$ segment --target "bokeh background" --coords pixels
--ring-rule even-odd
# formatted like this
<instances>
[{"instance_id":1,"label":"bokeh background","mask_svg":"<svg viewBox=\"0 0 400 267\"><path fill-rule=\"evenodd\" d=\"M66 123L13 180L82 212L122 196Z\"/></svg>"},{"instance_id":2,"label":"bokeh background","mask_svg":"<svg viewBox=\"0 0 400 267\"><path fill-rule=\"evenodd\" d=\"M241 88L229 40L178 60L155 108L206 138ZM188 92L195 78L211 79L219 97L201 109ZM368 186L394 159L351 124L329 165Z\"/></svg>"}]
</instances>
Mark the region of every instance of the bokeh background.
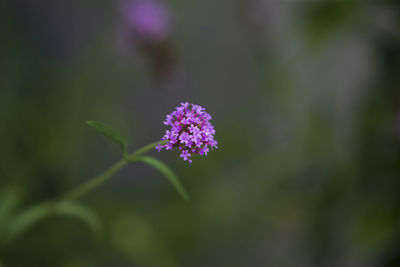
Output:
<instances>
[{"instance_id":1,"label":"bokeh background","mask_svg":"<svg viewBox=\"0 0 400 267\"><path fill-rule=\"evenodd\" d=\"M0 227L9 217L34 204L58 197L66 191L98 174L120 158L120 149L84 124L87 119L102 121L119 130L129 141L131 150L159 139L165 130L162 120L183 100L204 106L213 117L219 148L205 157L195 157L191 166L180 159L177 152L150 152L174 169L190 194L191 202L184 202L160 173L143 164L133 164L107 183L80 200L98 215L104 225L103 237L95 237L85 224L73 218L54 216L40 222L11 244L0 248L0 266L57 266L66 267L101 266L356 266L400 266L400 5L398 1L212 0L192 1L168 0L118 1L6 0L0 3Z\"/></svg>"}]
</instances>

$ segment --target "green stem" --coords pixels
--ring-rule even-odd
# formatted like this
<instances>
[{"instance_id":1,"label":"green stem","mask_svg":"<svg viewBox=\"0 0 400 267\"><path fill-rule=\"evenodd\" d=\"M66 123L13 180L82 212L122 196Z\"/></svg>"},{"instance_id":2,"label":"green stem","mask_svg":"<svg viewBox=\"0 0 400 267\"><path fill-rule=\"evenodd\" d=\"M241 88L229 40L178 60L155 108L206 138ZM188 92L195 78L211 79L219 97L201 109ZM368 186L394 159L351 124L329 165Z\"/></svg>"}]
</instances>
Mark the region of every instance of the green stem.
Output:
<instances>
[{"instance_id":1,"label":"green stem","mask_svg":"<svg viewBox=\"0 0 400 267\"><path fill-rule=\"evenodd\" d=\"M164 144L168 141L159 141L145 146L130 154L124 153L124 157L99 175L70 191L57 200L43 203L32 207L21 214L13 224L12 227L4 238L0 242L0 248L16 239L31 226L38 221L43 219L50 215L56 210L58 205L62 205L64 201L72 201L84 195L106 182L115 174L130 163L140 161L140 156L144 153L154 148L159 144Z\"/></svg>"},{"instance_id":2,"label":"green stem","mask_svg":"<svg viewBox=\"0 0 400 267\"><path fill-rule=\"evenodd\" d=\"M144 153L150 150L155 148L158 144L162 145L167 143L167 141L157 141L159 142L155 142L143 147L129 155L128 154L125 158L129 161L137 161L138 157Z\"/></svg>"},{"instance_id":3,"label":"green stem","mask_svg":"<svg viewBox=\"0 0 400 267\"><path fill-rule=\"evenodd\" d=\"M117 162L102 173L94 178L86 182L64 195L60 200L65 201L70 201L78 198L97 187L101 185L111 178L114 174L121 170L124 167L130 163L138 160L140 155L150 150L155 148L159 144L165 144L167 141L158 141L143 147L132 153L124 156L124 158Z\"/></svg>"},{"instance_id":4,"label":"green stem","mask_svg":"<svg viewBox=\"0 0 400 267\"><path fill-rule=\"evenodd\" d=\"M63 200L68 201L76 199L95 188L107 181L110 178L117 172L129 163L126 159L121 159L121 160L117 162L102 173L96 177L79 186L66 194L62 199Z\"/></svg>"}]
</instances>

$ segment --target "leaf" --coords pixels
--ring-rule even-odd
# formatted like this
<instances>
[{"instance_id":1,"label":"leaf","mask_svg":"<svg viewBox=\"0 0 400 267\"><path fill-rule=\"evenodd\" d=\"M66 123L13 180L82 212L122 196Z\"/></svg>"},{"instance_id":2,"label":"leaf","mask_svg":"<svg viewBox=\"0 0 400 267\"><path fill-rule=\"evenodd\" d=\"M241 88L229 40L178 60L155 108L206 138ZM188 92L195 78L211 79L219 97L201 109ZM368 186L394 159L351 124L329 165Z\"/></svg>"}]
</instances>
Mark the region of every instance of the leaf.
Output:
<instances>
[{"instance_id":1,"label":"leaf","mask_svg":"<svg viewBox=\"0 0 400 267\"><path fill-rule=\"evenodd\" d=\"M155 158L147 156L143 156L138 158L138 161L144 162L160 171L163 175L164 174L169 181L175 189L182 197L184 200L188 201L189 199L188 195L186 191L176 175L174 173L167 165Z\"/></svg>"},{"instance_id":2,"label":"leaf","mask_svg":"<svg viewBox=\"0 0 400 267\"><path fill-rule=\"evenodd\" d=\"M10 189L5 189L7 190L3 190L0 196L0 236L4 227L12 216L14 211L21 201L21 200L18 194L14 191Z\"/></svg>"},{"instance_id":3,"label":"leaf","mask_svg":"<svg viewBox=\"0 0 400 267\"><path fill-rule=\"evenodd\" d=\"M102 231L103 226L102 225L101 221L95 213L90 209L76 202L72 202L68 201L70 202L62 202L56 206L55 213L64 216L69 216L82 221L83 222L93 231L93 233L99 236Z\"/></svg>"},{"instance_id":4,"label":"leaf","mask_svg":"<svg viewBox=\"0 0 400 267\"><path fill-rule=\"evenodd\" d=\"M95 129L121 146L124 153L125 153L126 149L126 142L124 138L116 131L107 125L97 121L87 120L89 121L86 121L87 124Z\"/></svg>"},{"instance_id":5,"label":"leaf","mask_svg":"<svg viewBox=\"0 0 400 267\"><path fill-rule=\"evenodd\" d=\"M96 215L91 210L84 206L75 202L70 202L50 203L48 202L36 205L23 211L12 220L9 226L5 240L7 244L7 242L12 242L20 236L31 229L34 225L43 220L49 216L53 214L65 216L69 216L79 220L83 222L98 236L102 229L102 224Z\"/></svg>"},{"instance_id":6,"label":"leaf","mask_svg":"<svg viewBox=\"0 0 400 267\"><path fill-rule=\"evenodd\" d=\"M25 210L18 214L11 222L9 226L5 240L6 243L14 241L16 239L21 235L27 231L37 222L46 217L50 214L52 206L50 203L44 203L32 207Z\"/></svg>"},{"instance_id":7,"label":"leaf","mask_svg":"<svg viewBox=\"0 0 400 267\"><path fill-rule=\"evenodd\" d=\"M11 188L8 188L4 190L3 189L1 194L0 195L0 250L4 242L5 237L8 235L8 229L12 220L17 207L20 203L21 201L20 197L17 193L17 192L12 190ZM1 263L0 266L1 267Z\"/></svg>"}]
</instances>

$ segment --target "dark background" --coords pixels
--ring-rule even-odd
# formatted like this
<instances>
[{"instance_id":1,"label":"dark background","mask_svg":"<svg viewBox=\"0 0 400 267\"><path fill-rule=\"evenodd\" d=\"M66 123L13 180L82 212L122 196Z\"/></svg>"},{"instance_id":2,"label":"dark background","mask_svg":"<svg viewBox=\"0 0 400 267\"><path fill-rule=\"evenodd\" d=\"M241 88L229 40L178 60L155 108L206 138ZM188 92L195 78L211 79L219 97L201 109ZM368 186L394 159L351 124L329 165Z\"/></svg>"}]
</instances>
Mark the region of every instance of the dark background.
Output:
<instances>
[{"instance_id":1,"label":"dark background","mask_svg":"<svg viewBox=\"0 0 400 267\"><path fill-rule=\"evenodd\" d=\"M162 123L166 114L184 100L204 106L213 117L219 148L206 157L196 156L191 165L181 160L177 151L150 152L175 170L191 196L189 204L183 201L160 173L143 164L134 164L125 169L110 182L80 200L98 214L104 225L103 237L97 238L77 219L54 216L40 222L13 243L1 249L0 266L9 266L269 266L400 266L400 6L398 1L203 0L199 1L170 0L163 2L172 21L165 40L152 45L132 35L124 20L124 3L116 1L2 0L0 6L0 220L4 209L21 210L33 204L52 199L101 172L121 157L117 147L84 124L87 119L100 120L119 130L127 139L132 150L160 139L166 129Z\"/></svg>"}]
</instances>

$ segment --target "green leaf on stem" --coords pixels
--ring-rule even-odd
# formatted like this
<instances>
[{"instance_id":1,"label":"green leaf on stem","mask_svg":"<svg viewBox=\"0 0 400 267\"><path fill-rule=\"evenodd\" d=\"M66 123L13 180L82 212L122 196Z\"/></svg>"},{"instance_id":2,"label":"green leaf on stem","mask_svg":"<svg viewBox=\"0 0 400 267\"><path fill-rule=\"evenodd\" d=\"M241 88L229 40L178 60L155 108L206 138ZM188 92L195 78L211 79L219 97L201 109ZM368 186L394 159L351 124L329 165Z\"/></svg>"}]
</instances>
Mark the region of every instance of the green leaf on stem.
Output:
<instances>
[{"instance_id":1,"label":"green leaf on stem","mask_svg":"<svg viewBox=\"0 0 400 267\"><path fill-rule=\"evenodd\" d=\"M56 206L55 213L59 215L72 217L81 221L87 225L92 231L95 235L100 236L101 232L102 232L103 226L101 221L95 213L90 209L83 205L76 202L66 201L62 202Z\"/></svg>"},{"instance_id":2,"label":"green leaf on stem","mask_svg":"<svg viewBox=\"0 0 400 267\"><path fill-rule=\"evenodd\" d=\"M49 202L36 205L23 211L16 216L10 223L5 240L7 242L11 242L15 240L20 236L31 229L35 225L39 222L51 215L55 215L68 216L79 220L86 224L93 232L97 237L101 233L102 227L101 222L94 212L88 208L82 205L75 202L69 202L51 203Z\"/></svg>"},{"instance_id":3,"label":"green leaf on stem","mask_svg":"<svg viewBox=\"0 0 400 267\"><path fill-rule=\"evenodd\" d=\"M12 242L20 236L27 231L37 222L46 217L51 211L52 204L48 203L44 203L42 204L36 205L25 210L16 215L10 222L5 239L5 242Z\"/></svg>"},{"instance_id":4,"label":"green leaf on stem","mask_svg":"<svg viewBox=\"0 0 400 267\"><path fill-rule=\"evenodd\" d=\"M142 156L137 159L137 160L145 163L155 168L165 175L166 177L175 189L182 197L184 200L188 201L189 197L186 191L176 175L174 173L167 165L155 158L147 156Z\"/></svg>"},{"instance_id":5,"label":"green leaf on stem","mask_svg":"<svg viewBox=\"0 0 400 267\"><path fill-rule=\"evenodd\" d=\"M3 189L0 195L0 237L3 232L4 228L12 217L17 207L20 203L21 201L20 197L17 193L17 192L8 188L4 190Z\"/></svg>"},{"instance_id":6,"label":"green leaf on stem","mask_svg":"<svg viewBox=\"0 0 400 267\"><path fill-rule=\"evenodd\" d=\"M12 221L17 208L21 201L19 194L15 191L10 188L3 189L0 195L0 250L4 243L5 238L8 236L8 229Z\"/></svg>"},{"instance_id":7,"label":"green leaf on stem","mask_svg":"<svg viewBox=\"0 0 400 267\"><path fill-rule=\"evenodd\" d=\"M87 123L87 124L95 129L113 141L120 145L124 153L126 152L126 146L127 148L126 141L122 136L121 134L120 134L109 126L100 122L96 121L89 120L85 122Z\"/></svg>"}]
</instances>

